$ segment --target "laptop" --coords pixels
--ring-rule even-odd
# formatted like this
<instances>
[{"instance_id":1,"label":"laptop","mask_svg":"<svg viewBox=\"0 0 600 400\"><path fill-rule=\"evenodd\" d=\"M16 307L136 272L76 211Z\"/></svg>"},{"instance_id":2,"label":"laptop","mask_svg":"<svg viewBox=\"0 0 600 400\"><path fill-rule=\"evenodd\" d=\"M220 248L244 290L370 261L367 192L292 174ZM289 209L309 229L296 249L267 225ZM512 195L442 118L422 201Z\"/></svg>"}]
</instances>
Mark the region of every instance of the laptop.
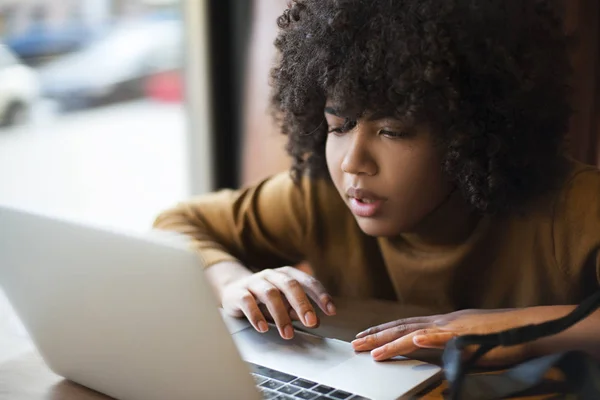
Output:
<instances>
[{"instance_id":1,"label":"laptop","mask_svg":"<svg viewBox=\"0 0 600 400\"><path fill-rule=\"evenodd\" d=\"M186 241L180 236L154 231L147 234L122 233L0 206L0 284L48 367L62 377L120 400L223 400L240 399L388 400L410 397L440 378L440 367L404 358L389 362L377 363L368 354L356 354L348 342L298 332L291 342L281 339L274 328L263 334L257 332L245 321L224 316L204 275L199 257L189 250Z\"/></svg>"}]
</instances>

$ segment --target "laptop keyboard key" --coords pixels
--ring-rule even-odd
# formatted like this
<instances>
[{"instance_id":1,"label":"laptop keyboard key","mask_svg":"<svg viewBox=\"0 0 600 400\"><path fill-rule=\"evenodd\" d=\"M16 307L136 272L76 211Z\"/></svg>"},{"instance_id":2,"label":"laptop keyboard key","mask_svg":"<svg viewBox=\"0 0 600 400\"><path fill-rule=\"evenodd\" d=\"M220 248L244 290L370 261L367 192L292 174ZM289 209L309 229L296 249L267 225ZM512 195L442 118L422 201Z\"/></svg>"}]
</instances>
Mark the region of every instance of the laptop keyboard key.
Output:
<instances>
[{"instance_id":1,"label":"laptop keyboard key","mask_svg":"<svg viewBox=\"0 0 600 400\"><path fill-rule=\"evenodd\" d=\"M269 380L259 385L262 387L270 389L275 390L281 387L283 384L279 382L273 380Z\"/></svg>"},{"instance_id":2,"label":"laptop keyboard key","mask_svg":"<svg viewBox=\"0 0 600 400\"><path fill-rule=\"evenodd\" d=\"M290 383L301 388L308 389L312 388L318 384L316 383L305 379L299 378L294 381Z\"/></svg>"},{"instance_id":3,"label":"laptop keyboard key","mask_svg":"<svg viewBox=\"0 0 600 400\"><path fill-rule=\"evenodd\" d=\"M252 369L254 373L259 375L279 381L286 383L288 383L296 379L297 377L278 371L262 366L250 363L248 363Z\"/></svg>"},{"instance_id":4,"label":"laptop keyboard key","mask_svg":"<svg viewBox=\"0 0 600 400\"><path fill-rule=\"evenodd\" d=\"M308 400L312 400L319 396L317 393L311 392L307 390L303 390L300 392L295 394L295 398L298 399Z\"/></svg>"},{"instance_id":5,"label":"laptop keyboard key","mask_svg":"<svg viewBox=\"0 0 600 400\"><path fill-rule=\"evenodd\" d=\"M324 385L320 385L315 388L310 389L312 390L319 393L320 394L327 394L335 390L334 388Z\"/></svg>"},{"instance_id":6,"label":"laptop keyboard key","mask_svg":"<svg viewBox=\"0 0 600 400\"><path fill-rule=\"evenodd\" d=\"M269 379L267 378L259 376L261 375L252 374L253 377L257 385L259 385L263 383Z\"/></svg>"},{"instance_id":7,"label":"laptop keyboard key","mask_svg":"<svg viewBox=\"0 0 600 400\"><path fill-rule=\"evenodd\" d=\"M264 399L285 400L295 400L299 399L306 400L368 400L366 398L356 395L324 385L317 384L317 383L259 365L248 363L252 370L252 375L264 396Z\"/></svg>"},{"instance_id":8,"label":"laptop keyboard key","mask_svg":"<svg viewBox=\"0 0 600 400\"><path fill-rule=\"evenodd\" d=\"M265 389L261 389L262 397L265 400L273 399L278 396L278 393L276 392Z\"/></svg>"},{"instance_id":9,"label":"laptop keyboard key","mask_svg":"<svg viewBox=\"0 0 600 400\"><path fill-rule=\"evenodd\" d=\"M344 391L338 390L328 394L328 396L333 398L336 399L344 400L347 399L352 396L352 394Z\"/></svg>"},{"instance_id":10,"label":"laptop keyboard key","mask_svg":"<svg viewBox=\"0 0 600 400\"><path fill-rule=\"evenodd\" d=\"M287 394L294 394L300 391L301 389L297 387L288 385L287 385L278 389L278 393L279 392Z\"/></svg>"}]
</instances>

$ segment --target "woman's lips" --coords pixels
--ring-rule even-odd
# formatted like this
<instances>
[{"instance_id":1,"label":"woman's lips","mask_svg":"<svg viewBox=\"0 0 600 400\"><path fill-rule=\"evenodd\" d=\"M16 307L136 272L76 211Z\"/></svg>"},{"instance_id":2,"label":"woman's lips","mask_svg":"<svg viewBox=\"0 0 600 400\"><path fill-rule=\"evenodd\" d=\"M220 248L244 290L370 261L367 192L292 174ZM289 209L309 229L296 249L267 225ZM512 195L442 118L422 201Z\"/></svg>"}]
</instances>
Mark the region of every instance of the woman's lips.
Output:
<instances>
[{"instance_id":1,"label":"woman's lips","mask_svg":"<svg viewBox=\"0 0 600 400\"><path fill-rule=\"evenodd\" d=\"M351 211L354 215L365 218L369 218L375 216L381 208L383 204L383 200L377 200L359 199L351 197L350 196L349 201Z\"/></svg>"},{"instance_id":2,"label":"woman's lips","mask_svg":"<svg viewBox=\"0 0 600 400\"><path fill-rule=\"evenodd\" d=\"M357 216L367 218L375 216L382 206L385 200L385 199L367 190L354 187L347 188L346 195L348 195L351 212Z\"/></svg>"}]
</instances>

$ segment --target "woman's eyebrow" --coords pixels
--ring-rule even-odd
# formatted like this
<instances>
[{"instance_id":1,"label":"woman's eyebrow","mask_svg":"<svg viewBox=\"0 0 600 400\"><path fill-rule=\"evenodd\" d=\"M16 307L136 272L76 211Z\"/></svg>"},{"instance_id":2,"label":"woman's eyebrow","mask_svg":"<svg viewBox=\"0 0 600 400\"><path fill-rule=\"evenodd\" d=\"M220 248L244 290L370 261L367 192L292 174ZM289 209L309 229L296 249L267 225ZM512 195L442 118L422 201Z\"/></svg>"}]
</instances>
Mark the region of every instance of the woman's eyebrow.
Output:
<instances>
[{"instance_id":1,"label":"woman's eyebrow","mask_svg":"<svg viewBox=\"0 0 600 400\"><path fill-rule=\"evenodd\" d=\"M379 120L384 119L391 119L398 120L398 117L394 116L394 114L388 111L380 111L378 112L374 112L367 115L368 120L371 121Z\"/></svg>"},{"instance_id":2,"label":"woman's eyebrow","mask_svg":"<svg viewBox=\"0 0 600 400\"><path fill-rule=\"evenodd\" d=\"M367 114L368 121L373 121L383 119L397 119L394 114L388 111L381 111ZM346 116L342 112L337 109L333 107L325 107L324 111L328 114L341 118L350 118Z\"/></svg>"}]
</instances>

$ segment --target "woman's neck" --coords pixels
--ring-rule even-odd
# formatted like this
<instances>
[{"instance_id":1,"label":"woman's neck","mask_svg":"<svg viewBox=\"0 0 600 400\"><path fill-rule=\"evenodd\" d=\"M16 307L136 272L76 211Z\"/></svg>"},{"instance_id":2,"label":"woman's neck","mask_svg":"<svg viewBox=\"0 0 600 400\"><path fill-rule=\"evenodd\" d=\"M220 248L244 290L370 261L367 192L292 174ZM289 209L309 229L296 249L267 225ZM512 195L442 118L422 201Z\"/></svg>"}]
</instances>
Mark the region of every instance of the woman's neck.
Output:
<instances>
[{"instance_id":1,"label":"woman's neck","mask_svg":"<svg viewBox=\"0 0 600 400\"><path fill-rule=\"evenodd\" d=\"M458 190L454 190L444 201L417 224L410 232L406 232L399 235L399 239L414 248L426 250L431 250L443 247L454 246L463 242L469 237L477 225L482 215L469 205Z\"/></svg>"}]
</instances>

